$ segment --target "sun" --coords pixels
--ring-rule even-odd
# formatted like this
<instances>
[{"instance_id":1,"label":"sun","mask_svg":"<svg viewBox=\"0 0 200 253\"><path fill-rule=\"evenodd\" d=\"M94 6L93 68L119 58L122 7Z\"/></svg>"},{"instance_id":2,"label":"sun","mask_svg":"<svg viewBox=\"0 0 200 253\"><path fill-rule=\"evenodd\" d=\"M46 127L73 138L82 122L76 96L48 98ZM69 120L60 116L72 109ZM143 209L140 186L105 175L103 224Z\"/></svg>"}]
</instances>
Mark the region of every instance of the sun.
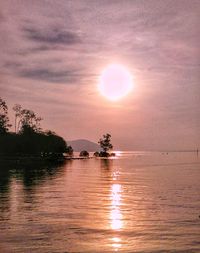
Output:
<instances>
[{"instance_id":1,"label":"sun","mask_svg":"<svg viewBox=\"0 0 200 253\"><path fill-rule=\"evenodd\" d=\"M128 70L127 68L122 65L117 64L113 64L108 66L107 66L102 73L98 84L98 88L101 94L108 99L112 101L116 101L122 98L128 94L132 89L133 85L133 80L132 76Z\"/></svg>"}]
</instances>

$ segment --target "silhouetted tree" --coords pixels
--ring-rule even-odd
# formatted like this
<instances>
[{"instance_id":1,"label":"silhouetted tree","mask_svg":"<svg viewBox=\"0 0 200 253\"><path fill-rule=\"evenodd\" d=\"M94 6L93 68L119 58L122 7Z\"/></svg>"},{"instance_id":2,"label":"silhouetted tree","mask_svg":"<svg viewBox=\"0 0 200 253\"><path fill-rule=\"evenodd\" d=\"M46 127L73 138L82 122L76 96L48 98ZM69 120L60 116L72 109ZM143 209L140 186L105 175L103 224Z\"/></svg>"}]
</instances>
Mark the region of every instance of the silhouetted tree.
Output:
<instances>
[{"instance_id":1,"label":"silhouetted tree","mask_svg":"<svg viewBox=\"0 0 200 253\"><path fill-rule=\"evenodd\" d=\"M107 153L107 152L113 148L113 145L111 143L111 135L107 133L108 134L103 135L103 138L100 139L98 143L99 143L101 148L102 148L103 152Z\"/></svg>"},{"instance_id":2,"label":"silhouetted tree","mask_svg":"<svg viewBox=\"0 0 200 253\"><path fill-rule=\"evenodd\" d=\"M41 130L40 126L40 122L42 119L41 117L37 117L37 116L32 110L26 109L21 109L19 112L19 116L20 120L19 121L19 125L21 126L20 131L21 132L28 128L34 130L32 131L39 132Z\"/></svg>"},{"instance_id":3,"label":"silhouetted tree","mask_svg":"<svg viewBox=\"0 0 200 253\"><path fill-rule=\"evenodd\" d=\"M21 105L17 104L15 104L13 108L13 109L15 113L15 133L19 132L18 131L20 121L21 109L22 111Z\"/></svg>"},{"instance_id":4,"label":"silhouetted tree","mask_svg":"<svg viewBox=\"0 0 200 253\"><path fill-rule=\"evenodd\" d=\"M79 156L82 157L89 157L89 155L88 151L84 150L80 152Z\"/></svg>"},{"instance_id":5,"label":"silhouetted tree","mask_svg":"<svg viewBox=\"0 0 200 253\"><path fill-rule=\"evenodd\" d=\"M66 150L65 153L69 156L73 156L73 148L70 146L66 146Z\"/></svg>"},{"instance_id":6,"label":"silhouetted tree","mask_svg":"<svg viewBox=\"0 0 200 253\"><path fill-rule=\"evenodd\" d=\"M0 134L4 134L8 132L8 131L11 126L11 124L9 124L8 112L8 108L5 101L4 100L0 98Z\"/></svg>"},{"instance_id":7,"label":"silhouetted tree","mask_svg":"<svg viewBox=\"0 0 200 253\"><path fill-rule=\"evenodd\" d=\"M100 155L101 154L97 151L95 152L94 152L93 156L95 157L99 157Z\"/></svg>"}]
</instances>

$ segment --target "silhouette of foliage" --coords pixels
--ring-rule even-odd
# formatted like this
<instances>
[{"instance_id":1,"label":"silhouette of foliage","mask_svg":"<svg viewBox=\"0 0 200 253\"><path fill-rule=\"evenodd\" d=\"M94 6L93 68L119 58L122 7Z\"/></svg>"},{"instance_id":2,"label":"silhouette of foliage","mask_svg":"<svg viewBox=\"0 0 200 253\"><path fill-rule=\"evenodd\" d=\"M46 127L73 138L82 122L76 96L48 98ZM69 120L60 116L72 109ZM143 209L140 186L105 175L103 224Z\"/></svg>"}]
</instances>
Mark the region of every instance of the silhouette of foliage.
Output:
<instances>
[{"instance_id":1,"label":"silhouette of foliage","mask_svg":"<svg viewBox=\"0 0 200 253\"><path fill-rule=\"evenodd\" d=\"M99 157L100 155L101 154L97 151L95 152L94 152L93 156L95 157Z\"/></svg>"},{"instance_id":2,"label":"silhouette of foliage","mask_svg":"<svg viewBox=\"0 0 200 253\"><path fill-rule=\"evenodd\" d=\"M66 149L65 153L69 156L71 156L72 158L73 154L73 150L72 146L67 146Z\"/></svg>"},{"instance_id":3,"label":"silhouette of foliage","mask_svg":"<svg viewBox=\"0 0 200 253\"><path fill-rule=\"evenodd\" d=\"M40 127L40 123L42 119L42 118L37 116L32 110L26 109L21 109L23 108L19 105L15 105L13 108L13 109L15 112L15 121L17 125L16 129L17 133L18 131L22 132L28 128L30 129L30 127L33 131L38 132L42 129Z\"/></svg>"},{"instance_id":4,"label":"silhouette of foliage","mask_svg":"<svg viewBox=\"0 0 200 253\"><path fill-rule=\"evenodd\" d=\"M15 133L17 133L19 126L20 120L19 120L22 108L21 109L21 105L17 104L15 104L13 108L13 109L15 113Z\"/></svg>"},{"instance_id":5,"label":"silhouette of foliage","mask_svg":"<svg viewBox=\"0 0 200 253\"><path fill-rule=\"evenodd\" d=\"M46 158L51 156L51 158L56 159L62 157L64 152L69 155L73 155L73 150L71 146L67 146L67 144L63 138L50 131L43 132L40 125L41 118L37 116L32 110L22 109L21 105L16 105L12 108L15 112L15 133L8 132L8 128L10 127L8 115L8 109L6 103L0 98L0 107L1 111L0 118L0 133L4 133L0 135L0 155L12 155L16 156L31 155L35 155Z\"/></svg>"},{"instance_id":6,"label":"silhouette of foliage","mask_svg":"<svg viewBox=\"0 0 200 253\"><path fill-rule=\"evenodd\" d=\"M89 155L88 151L84 150L80 152L79 156L82 157L89 157Z\"/></svg>"},{"instance_id":7,"label":"silhouette of foliage","mask_svg":"<svg viewBox=\"0 0 200 253\"><path fill-rule=\"evenodd\" d=\"M0 153L3 154L9 154L7 155L16 154L20 155L23 154L27 154L42 155L46 154L47 155L51 153L65 153L67 150L67 145L64 139L58 135L54 134L49 135L44 133L40 133L34 132L32 128L26 126L26 127L22 133L18 134L13 133L9 133L5 135L1 135L0 138Z\"/></svg>"},{"instance_id":8,"label":"silhouette of foliage","mask_svg":"<svg viewBox=\"0 0 200 253\"><path fill-rule=\"evenodd\" d=\"M111 143L111 135L107 133L108 134L103 135L103 138L100 139L98 143L99 143L101 148L103 151L104 152L106 153L113 148L113 145Z\"/></svg>"},{"instance_id":9,"label":"silhouette of foliage","mask_svg":"<svg viewBox=\"0 0 200 253\"><path fill-rule=\"evenodd\" d=\"M11 124L9 124L8 112L8 108L6 102L2 99L0 97L0 134L4 134L8 132L8 131L11 126Z\"/></svg>"}]
</instances>

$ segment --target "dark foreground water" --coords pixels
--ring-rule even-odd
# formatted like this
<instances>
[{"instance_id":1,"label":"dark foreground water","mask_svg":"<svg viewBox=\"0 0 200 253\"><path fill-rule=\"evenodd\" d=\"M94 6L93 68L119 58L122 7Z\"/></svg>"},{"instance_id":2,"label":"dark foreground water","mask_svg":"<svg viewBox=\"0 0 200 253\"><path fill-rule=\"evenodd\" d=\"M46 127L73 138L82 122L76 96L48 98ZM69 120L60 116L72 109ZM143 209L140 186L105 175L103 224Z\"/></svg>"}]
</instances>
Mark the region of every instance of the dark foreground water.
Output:
<instances>
[{"instance_id":1,"label":"dark foreground water","mask_svg":"<svg viewBox=\"0 0 200 253\"><path fill-rule=\"evenodd\" d=\"M59 167L47 167L36 164L29 166L0 165L0 253L32 252L36 253L77 252L140 252L144 253L163 252L200 252L200 159L196 153L126 153L113 160L101 160L95 159L70 161Z\"/></svg>"}]
</instances>

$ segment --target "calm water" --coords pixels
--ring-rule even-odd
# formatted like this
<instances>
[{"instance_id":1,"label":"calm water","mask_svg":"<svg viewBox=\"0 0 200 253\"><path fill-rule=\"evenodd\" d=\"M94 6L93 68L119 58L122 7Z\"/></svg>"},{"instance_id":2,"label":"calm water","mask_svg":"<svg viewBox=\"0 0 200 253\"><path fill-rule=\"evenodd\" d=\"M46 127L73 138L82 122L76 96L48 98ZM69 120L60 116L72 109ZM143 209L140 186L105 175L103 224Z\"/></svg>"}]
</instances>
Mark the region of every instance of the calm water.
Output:
<instances>
[{"instance_id":1,"label":"calm water","mask_svg":"<svg viewBox=\"0 0 200 253\"><path fill-rule=\"evenodd\" d=\"M47 167L36 165L24 167L9 165L0 165L0 253L32 252L36 253L77 252L150 252L200 252L200 157L195 153L139 153L125 153L112 160L101 160L95 159L70 161L59 167Z\"/></svg>"}]
</instances>

